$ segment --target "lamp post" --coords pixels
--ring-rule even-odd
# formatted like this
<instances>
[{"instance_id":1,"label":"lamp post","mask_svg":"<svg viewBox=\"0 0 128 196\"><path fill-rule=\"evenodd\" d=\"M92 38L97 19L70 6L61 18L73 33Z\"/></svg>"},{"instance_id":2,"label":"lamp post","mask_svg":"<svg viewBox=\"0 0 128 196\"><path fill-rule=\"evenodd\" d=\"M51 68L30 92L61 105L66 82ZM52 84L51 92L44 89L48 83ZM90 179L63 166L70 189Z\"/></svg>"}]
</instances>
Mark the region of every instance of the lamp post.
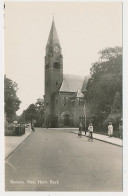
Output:
<instances>
[{"instance_id":1,"label":"lamp post","mask_svg":"<svg viewBox=\"0 0 128 196\"><path fill-rule=\"evenodd\" d=\"M86 110L85 103L83 109L85 121L85 128L86 126Z\"/></svg>"},{"instance_id":2,"label":"lamp post","mask_svg":"<svg viewBox=\"0 0 128 196\"><path fill-rule=\"evenodd\" d=\"M85 128L86 126L86 96L87 90L85 90L84 95L85 101L83 109L84 113L85 121Z\"/></svg>"}]
</instances>

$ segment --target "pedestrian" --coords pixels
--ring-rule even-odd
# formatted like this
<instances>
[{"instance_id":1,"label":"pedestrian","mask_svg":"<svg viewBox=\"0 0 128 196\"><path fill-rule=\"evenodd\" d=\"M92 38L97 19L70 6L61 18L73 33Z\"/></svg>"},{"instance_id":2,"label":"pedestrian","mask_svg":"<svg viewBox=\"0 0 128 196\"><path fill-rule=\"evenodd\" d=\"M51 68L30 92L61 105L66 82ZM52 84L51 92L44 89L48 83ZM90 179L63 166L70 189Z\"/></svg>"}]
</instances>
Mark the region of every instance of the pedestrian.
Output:
<instances>
[{"instance_id":1,"label":"pedestrian","mask_svg":"<svg viewBox=\"0 0 128 196\"><path fill-rule=\"evenodd\" d=\"M91 141L89 140L93 141L93 127L92 123L90 123L88 129L89 133L89 137L88 141Z\"/></svg>"},{"instance_id":2,"label":"pedestrian","mask_svg":"<svg viewBox=\"0 0 128 196\"><path fill-rule=\"evenodd\" d=\"M119 138L123 139L122 138L122 123L120 121L118 129L119 131Z\"/></svg>"},{"instance_id":3,"label":"pedestrian","mask_svg":"<svg viewBox=\"0 0 128 196\"><path fill-rule=\"evenodd\" d=\"M35 131L34 124L32 122L31 128L34 133Z\"/></svg>"},{"instance_id":4,"label":"pedestrian","mask_svg":"<svg viewBox=\"0 0 128 196\"><path fill-rule=\"evenodd\" d=\"M49 123L47 119L47 130L49 127Z\"/></svg>"},{"instance_id":5,"label":"pedestrian","mask_svg":"<svg viewBox=\"0 0 128 196\"><path fill-rule=\"evenodd\" d=\"M109 122L108 129L108 136L111 137L113 136L113 127L112 122Z\"/></svg>"},{"instance_id":6,"label":"pedestrian","mask_svg":"<svg viewBox=\"0 0 128 196\"><path fill-rule=\"evenodd\" d=\"M86 135L87 129L85 125L84 129L85 133L85 137Z\"/></svg>"},{"instance_id":7,"label":"pedestrian","mask_svg":"<svg viewBox=\"0 0 128 196\"><path fill-rule=\"evenodd\" d=\"M78 137L80 137L81 139L82 134L83 126L81 121L79 124Z\"/></svg>"}]
</instances>

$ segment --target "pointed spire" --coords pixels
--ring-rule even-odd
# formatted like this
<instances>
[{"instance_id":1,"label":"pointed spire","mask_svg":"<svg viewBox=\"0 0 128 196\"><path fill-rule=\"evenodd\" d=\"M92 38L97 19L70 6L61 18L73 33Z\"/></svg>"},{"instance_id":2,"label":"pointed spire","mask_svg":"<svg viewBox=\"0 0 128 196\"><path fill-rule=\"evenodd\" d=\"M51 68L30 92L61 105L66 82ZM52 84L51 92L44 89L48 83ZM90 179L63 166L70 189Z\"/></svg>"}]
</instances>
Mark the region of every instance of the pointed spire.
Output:
<instances>
[{"instance_id":1,"label":"pointed spire","mask_svg":"<svg viewBox=\"0 0 128 196\"><path fill-rule=\"evenodd\" d=\"M47 45L52 45L56 43L60 44L59 41L57 34L56 27L55 29L54 15L53 16L53 20L50 32L48 40Z\"/></svg>"}]
</instances>

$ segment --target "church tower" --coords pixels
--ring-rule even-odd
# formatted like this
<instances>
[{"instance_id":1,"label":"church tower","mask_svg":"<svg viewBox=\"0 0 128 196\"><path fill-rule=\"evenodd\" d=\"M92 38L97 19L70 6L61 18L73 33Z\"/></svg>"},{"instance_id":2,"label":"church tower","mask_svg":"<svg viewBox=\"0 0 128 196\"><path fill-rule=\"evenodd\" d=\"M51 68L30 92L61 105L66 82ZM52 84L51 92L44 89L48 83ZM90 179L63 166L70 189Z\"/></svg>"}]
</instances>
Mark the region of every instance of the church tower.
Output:
<instances>
[{"instance_id":1,"label":"church tower","mask_svg":"<svg viewBox=\"0 0 128 196\"><path fill-rule=\"evenodd\" d=\"M52 122L54 117L54 96L56 92L58 92L61 85L63 81L63 57L61 53L61 48L57 34L57 32L55 26L54 20L53 20L49 36L48 41L46 47L45 66L45 97L44 95L45 112L46 124L48 124L50 128L52 126Z\"/></svg>"}]
</instances>

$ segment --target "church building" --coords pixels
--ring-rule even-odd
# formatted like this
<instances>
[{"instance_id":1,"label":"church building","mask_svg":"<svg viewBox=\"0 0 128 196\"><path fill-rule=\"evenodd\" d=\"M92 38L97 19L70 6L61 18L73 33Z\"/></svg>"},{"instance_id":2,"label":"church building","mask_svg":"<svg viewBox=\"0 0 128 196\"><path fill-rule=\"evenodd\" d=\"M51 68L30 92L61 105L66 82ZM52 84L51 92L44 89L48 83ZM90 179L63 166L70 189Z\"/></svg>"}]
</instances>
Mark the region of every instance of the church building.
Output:
<instances>
[{"instance_id":1,"label":"church building","mask_svg":"<svg viewBox=\"0 0 128 196\"><path fill-rule=\"evenodd\" d=\"M86 106L85 97L84 95L86 91L86 87L88 79L88 77L79 76L73 75L63 74L63 58L61 46L58 38L54 20L53 20L48 40L46 47L45 66L45 93L44 97L45 117L45 126L52 127L78 127L80 121L82 121L84 126L86 122Z\"/></svg>"}]
</instances>

